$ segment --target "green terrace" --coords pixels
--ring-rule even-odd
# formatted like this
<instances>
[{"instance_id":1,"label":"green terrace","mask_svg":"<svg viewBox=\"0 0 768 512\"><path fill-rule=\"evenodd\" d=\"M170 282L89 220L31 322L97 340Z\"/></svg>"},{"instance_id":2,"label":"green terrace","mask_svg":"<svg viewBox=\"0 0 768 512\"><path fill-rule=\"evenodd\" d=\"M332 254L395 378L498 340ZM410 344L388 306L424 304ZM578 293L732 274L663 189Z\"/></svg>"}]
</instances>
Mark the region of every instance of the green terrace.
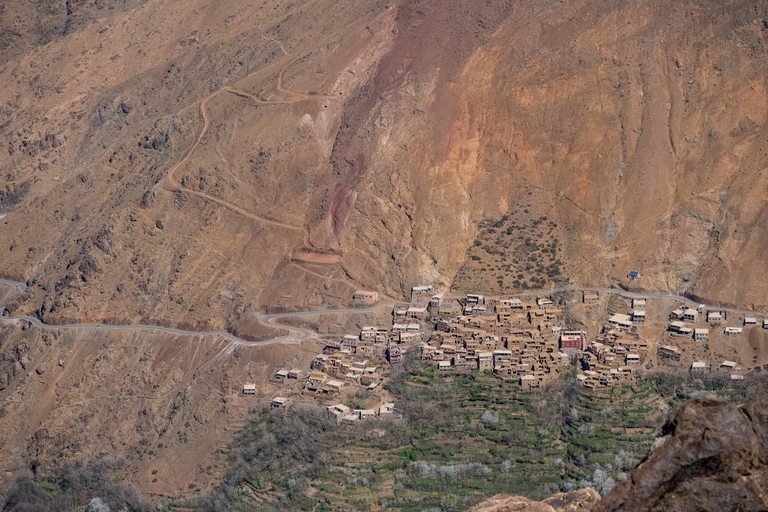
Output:
<instances>
[{"instance_id":1,"label":"green terrace","mask_svg":"<svg viewBox=\"0 0 768 512\"><path fill-rule=\"evenodd\" d=\"M237 510L303 509L330 510L369 510L376 508L419 511L424 509L461 510L498 493L520 494L539 500L559 491L588 484L605 491L623 477L646 453L666 414L653 409L658 396L649 382L585 395L571 374L563 376L542 390L524 391L513 383L500 381L487 372L435 379L435 367L425 367L416 359L406 359L405 363L394 367L387 388L396 400L397 416L364 421L355 426L337 426L326 419L325 408L298 404L284 412L258 411L230 454L231 465L241 473L229 475L214 495L224 499L229 485L236 489L236 499L226 505Z\"/></svg>"}]
</instances>

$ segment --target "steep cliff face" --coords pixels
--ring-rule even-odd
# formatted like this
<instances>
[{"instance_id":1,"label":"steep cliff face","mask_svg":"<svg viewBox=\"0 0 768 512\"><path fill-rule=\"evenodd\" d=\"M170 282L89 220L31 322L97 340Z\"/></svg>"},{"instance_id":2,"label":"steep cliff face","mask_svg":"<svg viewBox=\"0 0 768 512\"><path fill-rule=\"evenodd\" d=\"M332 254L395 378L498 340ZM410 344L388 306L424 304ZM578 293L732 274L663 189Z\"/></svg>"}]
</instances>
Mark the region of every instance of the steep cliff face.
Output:
<instances>
[{"instance_id":1,"label":"steep cliff face","mask_svg":"<svg viewBox=\"0 0 768 512\"><path fill-rule=\"evenodd\" d=\"M475 221L537 207L560 225L556 235L565 241L566 274L576 281L595 284L620 281L629 269L639 269L643 278L637 283L649 289L686 289L710 300L754 304L767 302L758 284L746 275L763 276L764 253L759 250L764 204L756 197L764 187L767 154L764 11L750 3L696 3L675 6L554 3L516 4L501 23L477 34L476 50L446 87L440 87L441 61L409 75L397 94L382 98L368 136L380 141L358 195L347 243L373 260L379 252L376 240L401 240L380 280L397 273L396 268L417 268L421 278L451 281L478 230ZM440 44L426 33L419 47L434 47ZM360 250L358 232L374 227ZM388 219L379 226L371 218Z\"/></svg>"},{"instance_id":2,"label":"steep cliff face","mask_svg":"<svg viewBox=\"0 0 768 512\"><path fill-rule=\"evenodd\" d=\"M470 276L455 280L486 218L519 220L533 210L553 224L547 236L560 240L561 276L583 284L606 285L622 281L628 269L640 270L642 278L632 284L649 289L687 291L705 300L768 307L763 281L766 265L764 195L768 157L765 7L743 1L629 5L598 2L391 2L368 0L346 5L320 1L247 3L149 0L145 2L78 2L62 15L57 3L27 3L3 7L3 43L13 55L0 70L0 128L8 146L0 158L0 240L7 248L0 257L7 276L31 282L31 299L20 308L51 321L86 319L227 327L251 310L334 305L345 301L357 286L397 297L418 280L461 289L477 286ZM501 262L508 245L490 263L501 288L513 288L500 274L529 273L520 262Z\"/></svg>"}]
</instances>

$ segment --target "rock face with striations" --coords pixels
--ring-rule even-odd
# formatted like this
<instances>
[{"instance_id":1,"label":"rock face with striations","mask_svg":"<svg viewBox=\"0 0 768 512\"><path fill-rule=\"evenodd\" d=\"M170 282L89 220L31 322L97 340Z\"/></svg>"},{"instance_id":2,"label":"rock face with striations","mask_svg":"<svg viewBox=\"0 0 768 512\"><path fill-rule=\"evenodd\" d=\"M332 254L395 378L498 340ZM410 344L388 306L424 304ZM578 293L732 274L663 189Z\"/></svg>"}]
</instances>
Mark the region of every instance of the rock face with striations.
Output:
<instances>
[{"instance_id":1,"label":"rock face with striations","mask_svg":"<svg viewBox=\"0 0 768 512\"><path fill-rule=\"evenodd\" d=\"M678 410L663 429L664 436L656 441L647 459L633 471L631 477L620 484L593 508L593 512L626 511L692 511L696 510L729 511L767 510L768 503L768 398L744 405L735 405L711 396L690 400Z\"/></svg>"}]
</instances>

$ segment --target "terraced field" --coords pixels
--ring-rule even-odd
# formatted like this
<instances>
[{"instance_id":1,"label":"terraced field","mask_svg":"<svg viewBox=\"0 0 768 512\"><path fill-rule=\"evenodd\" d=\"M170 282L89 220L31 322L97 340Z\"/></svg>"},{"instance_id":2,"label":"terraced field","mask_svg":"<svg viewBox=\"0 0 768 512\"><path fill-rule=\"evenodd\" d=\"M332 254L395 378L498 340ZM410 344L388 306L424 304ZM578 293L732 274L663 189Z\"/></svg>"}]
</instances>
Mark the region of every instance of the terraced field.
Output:
<instances>
[{"instance_id":1,"label":"terraced field","mask_svg":"<svg viewBox=\"0 0 768 512\"><path fill-rule=\"evenodd\" d=\"M310 509L330 511L347 510L459 511L497 493L521 494L539 500L561 490L590 486L607 493L647 452L658 428L666 417L666 405L649 382L586 395L569 374L540 391L524 392L516 384L500 381L487 372L437 378L435 370L411 361L394 370L388 389L396 398L397 417L368 421L353 427L335 426L325 419L323 408L298 404L285 412L258 411L230 453L232 470L214 496L229 501L227 505L235 510Z\"/></svg>"},{"instance_id":2,"label":"terraced field","mask_svg":"<svg viewBox=\"0 0 768 512\"><path fill-rule=\"evenodd\" d=\"M386 439L365 438L336 453L334 466L319 474L313 483L326 510L348 509L352 506L367 510L378 507L403 510L438 508L442 510L462 510L484 498L500 492L509 492L546 496L559 489L564 474L562 461L567 455L566 445L560 441L560 428L549 421L561 413L555 403L542 403L542 394L521 392L517 386L501 382L488 375L459 376L444 381L433 378L430 370L409 375L389 387L400 397L398 404L407 420L413 424L402 444L393 447ZM530 413L531 408L548 409L541 417Z\"/></svg>"},{"instance_id":3,"label":"terraced field","mask_svg":"<svg viewBox=\"0 0 768 512\"><path fill-rule=\"evenodd\" d=\"M565 471L576 489L586 483L600 491L606 492L642 459L648 452L658 430L665 420L667 409L650 383L646 381L638 381L635 385L618 387L608 390L581 394L576 405L568 412L566 425L562 428L562 438L568 448L568 461Z\"/></svg>"}]
</instances>

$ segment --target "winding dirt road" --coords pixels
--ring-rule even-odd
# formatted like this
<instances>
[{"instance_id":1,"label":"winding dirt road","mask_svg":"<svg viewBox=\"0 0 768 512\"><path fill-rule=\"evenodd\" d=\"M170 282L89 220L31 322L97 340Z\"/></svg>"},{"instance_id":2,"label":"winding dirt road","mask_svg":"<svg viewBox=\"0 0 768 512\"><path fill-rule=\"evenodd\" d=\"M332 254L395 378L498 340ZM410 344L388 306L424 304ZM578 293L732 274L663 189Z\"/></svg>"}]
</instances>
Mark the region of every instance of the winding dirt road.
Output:
<instances>
[{"instance_id":1,"label":"winding dirt road","mask_svg":"<svg viewBox=\"0 0 768 512\"><path fill-rule=\"evenodd\" d=\"M250 346L262 346L276 343L289 344L297 343L306 339L318 339L319 335L313 330L282 324L276 320L286 318L295 318L339 314L349 314L364 313L392 307L393 303L381 304L367 308L353 309L355 308L283 313L258 316L259 322L266 326L290 331L293 335L282 336L262 341L249 341L238 337L226 331L194 331L151 325L140 324L122 325L92 324L77 324L57 325L45 324L36 317L26 316L8 317L2 316L4 311L3 304L13 296L26 291L27 287L25 283L0 279L0 283L16 288L16 292L7 293L0 305L0 322L15 322L24 321L39 329L48 330L64 330L93 329L109 331L147 331L151 333L163 333L187 336L217 336L241 345Z\"/></svg>"},{"instance_id":2,"label":"winding dirt road","mask_svg":"<svg viewBox=\"0 0 768 512\"><path fill-rule=\"evenodd\" d=\"M226 331L194 331L143 324L121 325L85 324L52 325L43 323L37 318L29 316L5 317L3 304L13 296L28 290L25 283L0 278L0 284L16 288L7 292L0 303L0 322L10 322L25 321L37 328L47 330L61 330L94 329L112 331L143 331L188 336L217 336L241 345L252 346L259 346L277 343L292 344L307 339L319 339L319 334L312 330L278 323L278 319L332 315L365 313L393 307L395 303L383 303L371 307L292 312L257 316L259 322L266 326L287 330L295 335L282 336L262 341L247 341ZM608 294L613 294L628 298L649 298L668 299L691 302L688 298L675 294L662 292L636 293L617 289L588 287L584 288L573 287L566 290L575 292L587 290ZM543 289L525 291L514 296L527 296L551 293L563 290ZM719 310L740 314L766 314L766 313L736 308L718 307Z\"/></svg>"}]
</instances>

